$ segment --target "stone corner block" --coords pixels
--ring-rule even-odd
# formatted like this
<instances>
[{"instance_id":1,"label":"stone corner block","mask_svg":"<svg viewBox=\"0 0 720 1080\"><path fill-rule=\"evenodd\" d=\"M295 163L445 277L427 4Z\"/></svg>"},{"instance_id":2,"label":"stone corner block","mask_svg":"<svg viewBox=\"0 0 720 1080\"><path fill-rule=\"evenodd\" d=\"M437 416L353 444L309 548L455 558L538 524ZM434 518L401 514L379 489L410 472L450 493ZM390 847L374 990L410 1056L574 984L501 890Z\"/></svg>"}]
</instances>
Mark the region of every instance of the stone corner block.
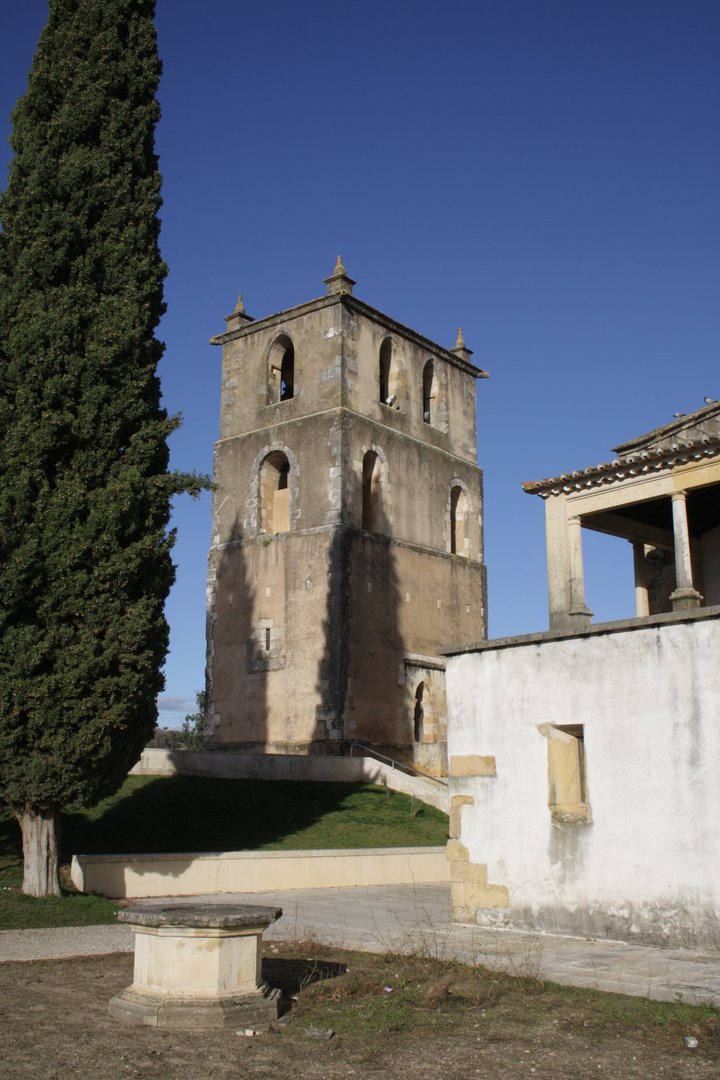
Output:
<instances>
[{"instance_id":1,"label":"stone corner block","mask_svg":"<svg viewBox=\"0 0 720 1080\"><path fill-rule=\"evenodd\" d=\"M495 755L453 755L450 759L450 766L449 773L451 778L462 777L493 777L497 776Z\"/></svg>"},{"instance_id":2,"label":"stone corner block","mask_svg":"<svg viewBox=\"0 0 720 1080\"><path fill-rule=\"evenodd\" d=\"M479 884L483 885L487 883L487 868L486 864L476 864L458 861L450 863L450 871L451 883Z\"/></svg>"},{"instance_id":3,"label":"stone corner block","mask_svg":"<svg viewBox=\"0 0 720 1080\"><path fill-rule=\"evenodd\" d=\"M453 909L459 908L468 909L473 912L472 922L476 921L477 911L484 909L507 909L509 905L509 893L506 886L493 884L456 881L451 883L451 905Z\"/></svg>"},{"instance_id":4,"label":"stone corner block","mask_svg":"<svg viewBox=\"0 0 720 1080\"><path fill-rule=\"evenodd\" d=\"M446 850L447 858L451 863L458 862L469 862L469 852L466 846L456 839L449 839L447 845Z\"/></svg>"},{"instance_id":5,"label":"stone corner block","mask_svg":"<svg viewBox=\"0 0 720 1080\"><path fill-rule=\"evenodd\" d=\"M475 801L472 796L464 795L452 795L450 799L449 826L449 835L451 839L458 839L461 834L461 810L464 805L474 805Z\"/></svg>"}]
</instances>

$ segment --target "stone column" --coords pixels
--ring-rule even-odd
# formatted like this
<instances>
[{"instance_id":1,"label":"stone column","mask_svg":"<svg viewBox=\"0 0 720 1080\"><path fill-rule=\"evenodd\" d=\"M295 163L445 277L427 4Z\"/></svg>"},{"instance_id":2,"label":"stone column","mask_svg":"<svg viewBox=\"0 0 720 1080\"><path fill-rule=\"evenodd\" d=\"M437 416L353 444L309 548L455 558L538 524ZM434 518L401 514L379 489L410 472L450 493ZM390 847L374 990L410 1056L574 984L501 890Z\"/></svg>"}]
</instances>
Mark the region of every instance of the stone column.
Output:
<instances>
[{"instance_id":1,"label":"stone column","mask_svg":"<svg viewBox=\"0 0 720 1080\"><path fill-rule=\"evenodd\" d=\"M676 587L670 597L673 610L691 610L700 606L702 596L693 586L689 531L688 527L686 497L685 490L672 493L672 502Z\"/></svg>"},{"instance_id":2,"label":"stone column","mask_svg":"<svg viewBox=\"0 0 720 1080\"><path fill-rule=\"evenodd\" d=\"M570 583L570 602L569 613L573 627L578 630L583 630L591 624L592 613L585 603L584 584L584 574L582 550L582 525L580 517L571 517L567 521Z\"/></svg>"},{"instance_id":3,"label":"stone column","mask_svg":"<svg viewBox=\"0 0 720 1080\"><path fill-rule=\"evenodd\" d=\"M647 565L644 543L632 540L634 572L636 616L641 617L650 615L650 607L647 574Z\"/></svg>"},{"instance_id":4,"label":"stone column","mask_svg":"<svg viewBox=\"0 0 720 1080\"><path fill-rule=\"evenodd\" d=\"M581 529L580 517L567 518L567 499L563 495L549 497L546 502L546 529L550 630L584 630L590 625L592 613L585 605Z\"/></svg>"},{"instance_id":5,"label":"stone column","mask_svg":"<svg viewBox=\"0 0 720 1080\"><path fill-rule=\"evenodd\" d=\"M564 496L551 496L545 501L549 618L550 630L567 629L568 618L567 614L570 604L568 573L566 517L565 510L566 501Z\"/></svg>"}]
</instances>

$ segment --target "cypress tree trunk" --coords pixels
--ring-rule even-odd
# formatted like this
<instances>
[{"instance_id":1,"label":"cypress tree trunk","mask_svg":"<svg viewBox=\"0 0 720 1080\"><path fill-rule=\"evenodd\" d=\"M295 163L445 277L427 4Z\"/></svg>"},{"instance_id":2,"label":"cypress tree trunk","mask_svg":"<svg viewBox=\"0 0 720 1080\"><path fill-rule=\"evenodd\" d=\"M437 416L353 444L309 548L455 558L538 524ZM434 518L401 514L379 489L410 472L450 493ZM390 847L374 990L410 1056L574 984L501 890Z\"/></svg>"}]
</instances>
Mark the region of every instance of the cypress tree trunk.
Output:
<instances>
[{"instance_id":1,"label":"cypress tree trunk","mask_svg":"<svg viewBox=\"0 0 720 1080\"><path fill-rule=\"evenodd\" d=\"M37 897L60 895L58 852L60 829L60 815L58 806L40 807L27 804L22 814L17 816L22 832L24 864L23 891L26 895Z\"/></svg>"}]
</instances>

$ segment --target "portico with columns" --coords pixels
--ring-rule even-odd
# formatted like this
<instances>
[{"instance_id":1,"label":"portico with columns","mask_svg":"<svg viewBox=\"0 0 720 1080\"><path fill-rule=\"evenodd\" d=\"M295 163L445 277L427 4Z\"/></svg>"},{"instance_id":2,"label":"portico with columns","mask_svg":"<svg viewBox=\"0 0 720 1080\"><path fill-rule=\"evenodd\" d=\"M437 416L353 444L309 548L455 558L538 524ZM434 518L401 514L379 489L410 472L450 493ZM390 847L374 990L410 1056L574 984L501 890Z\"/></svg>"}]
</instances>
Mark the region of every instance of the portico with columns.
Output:
<instances>
[{"instance_id":1,"label":"portico with columns","mask_svg":"<svg viewBox=\"0 0 720 1080\"><path fill-rule=\"evenodd\" d=\"M584 528L628 539L633 549L636 617L687 610L720 604L720 403L713 402L693 413L675 418L673 422L613 449L617 457L611 462L523 485L525 492L538 495L545 501L550 631L584 631L593 618L585 599L581 533Z\"/></svg>"}]
</instances>

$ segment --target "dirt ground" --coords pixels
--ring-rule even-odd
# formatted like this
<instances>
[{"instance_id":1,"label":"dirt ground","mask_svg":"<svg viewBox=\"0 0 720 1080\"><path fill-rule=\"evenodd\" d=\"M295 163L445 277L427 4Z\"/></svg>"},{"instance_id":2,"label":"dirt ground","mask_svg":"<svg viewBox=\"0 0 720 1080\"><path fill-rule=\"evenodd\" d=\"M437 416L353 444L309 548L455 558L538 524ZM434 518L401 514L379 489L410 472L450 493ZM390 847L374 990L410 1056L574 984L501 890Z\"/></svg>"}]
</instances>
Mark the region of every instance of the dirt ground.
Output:
<instances>
[{"instance_id":1,"label":"dirt ground","mask_svg":"<svg viewBox=\"0 0 720 1080\"><path fill-rule=\"evenodd\" d=\"M0 964L0 1076L4 1079L58 1080L146 1077L156 1080L215 1080L376 1078L384 1080L476 1080L480 1078L563 1080L657 1078L661 1080L716 1080L720 1074L720 1023L717 1012L651 1004L609 995L532 985L433 961L368 956L308 947L269 946L265 977L297 997L288 1019L275 1032L249 1037L230 1031L199 1034L166 1033L150 1028L124 1026L108 1016L107 1001L132 981L132 958L128 955L46 962ZM687 1050L682 1035L696 1033L699 1049Z\"/></svg>"}]
</instances>

